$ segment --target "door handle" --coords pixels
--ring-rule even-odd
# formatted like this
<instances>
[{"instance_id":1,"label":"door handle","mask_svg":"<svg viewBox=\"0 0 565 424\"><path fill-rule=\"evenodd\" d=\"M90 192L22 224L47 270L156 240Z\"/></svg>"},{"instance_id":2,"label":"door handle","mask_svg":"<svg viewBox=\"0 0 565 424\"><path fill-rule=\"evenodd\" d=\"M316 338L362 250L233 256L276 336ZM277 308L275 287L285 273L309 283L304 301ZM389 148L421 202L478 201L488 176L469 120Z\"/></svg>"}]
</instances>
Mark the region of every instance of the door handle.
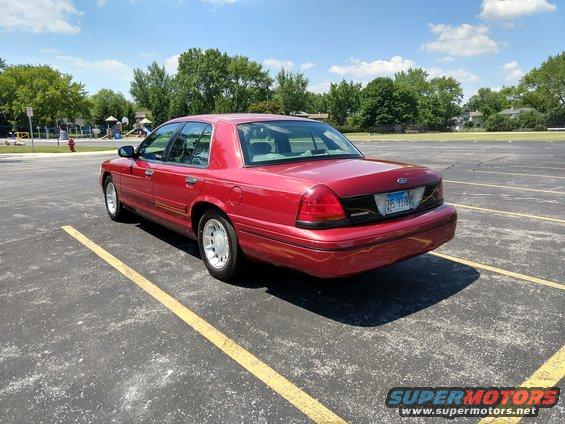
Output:
<instances>
[{"instance_id":1,"label":"door handle","mask_svg":"<svg viewBox=\"0 0 565 424\"><path fill-rule=\"evenodd\" d=\"M185 182L189 185L193 185L197 183L198 179L192 176L186 176L185 178Z\"/></svg>"},{"instance_id":2,"label":"door handle","mask_svg":"<svg viewBox=\"0 0 565 424\"><path fill-rule=\"evenodd\" d=\"M149 169L145 170L145 175L148 176L152 176L154 172L154 170L152 169Z\"/></svg>"}]
</instances>

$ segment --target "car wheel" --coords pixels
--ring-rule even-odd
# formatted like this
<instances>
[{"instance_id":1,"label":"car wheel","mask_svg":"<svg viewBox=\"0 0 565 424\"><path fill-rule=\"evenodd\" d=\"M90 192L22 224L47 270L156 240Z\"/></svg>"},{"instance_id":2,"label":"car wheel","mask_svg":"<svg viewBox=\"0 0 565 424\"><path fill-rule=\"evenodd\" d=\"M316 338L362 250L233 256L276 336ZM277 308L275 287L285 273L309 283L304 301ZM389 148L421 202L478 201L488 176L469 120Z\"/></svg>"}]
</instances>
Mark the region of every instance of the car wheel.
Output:
<instances>
[{"instance_id":1,"label":"car wheel","mask_svg":"<svg viewBox=\"0 0 565 424\"><path fill-rule=\"evenodd\" d=\"M208 211L204 213L199 222L198 231L198 238L200 254L210 274L217 279L224 281L230 281L239 273L243 259L243 254L240 250L235 229L229 220L222 214L215 211Z\"/></svg>"},{"instance_id":2,"label":"car wheel","mask_svg":"<svg viewBox=\"0 0 565 424\"><path fill-rule=\"evenodd\" d=\"M125 211L121 202L120 202L116 187L115 186L112 177L108 176L105 180L104 187L104 192L106 209L108 214L112 220L117 221L122 221L126 212Z\"/></svg>"}]
</instances>

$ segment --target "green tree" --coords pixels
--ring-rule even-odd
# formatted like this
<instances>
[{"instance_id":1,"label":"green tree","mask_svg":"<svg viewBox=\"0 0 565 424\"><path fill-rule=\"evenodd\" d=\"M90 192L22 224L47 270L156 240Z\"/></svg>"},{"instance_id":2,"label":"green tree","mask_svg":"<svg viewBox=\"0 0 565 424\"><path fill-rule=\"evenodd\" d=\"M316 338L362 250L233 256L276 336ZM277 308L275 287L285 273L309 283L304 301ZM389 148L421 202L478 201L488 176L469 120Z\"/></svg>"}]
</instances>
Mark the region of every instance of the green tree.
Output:
<instances>
[{"instance_id":1,"label":"green tree","mask_svg":"<svg viewBox=\"0 0 565 424\"><path fill-rule=\"evenodd\" d=\"M360 105L361 91L361 83L347 82L344 78L339 84L331 83L327 97L328 111L333 122L338 125L344 125L348 117L357 113Z\"/></svg>"},{"instance_id":2,"label":"green tree","mask_svg":"<svg viewBox=\"0 0 565 424\"><path fill-rule=\"evenodd\" d=\"M533 69L523 77L519 87L519 94L520 100L523 105L532 107L538 111L547 114L550 121L550 125L561 125L565 124L565 52L562 52L555 56L551 56L537 68Z\"/></svg>"},{"instance_id":3,"label":"green tree","mask_svg":"<svg viewBox=\"0 0 565 424\"><path fill-rule=\"evenodd\" d=\"M310 113L328 113L328 95L325 93L319 93L307 92L307 102L306 111Z\"/></svg>"},{"instance_id":4,"label":"green tree","mask_svg":"<svg viewBox=\"0 0 565 424\"><path fill-rule=\"evenodd\" d=\"M448 128L453 118L460 114L461 110L460 104L463 97L463 91L460 83L452 77L438 77L430 80L431 92L429 98L429 112L432 118L432 122L424 123L428 129L439 130L444 130Z\"/></svg>"},{"instance_id":5,"label":"green tree","mask_svg":"<svg viewBox=\"0 0 565 424\"><path fill-rule=\"evenodd\" d=\"M411 68L406 71L401 71L395 74L394 81L405 88L410 90L419 98L427 97L431 91L431 86L428 72L421 68Z\"/></svg>"},{"instance_id":6,"label":"green tree","mask_svg":"<svg viewBox=\"0 0 565 424\"><path fill-rule=\"evenodd\" d=\"M262 65L244 56L230 56L215 49L204 50L197 48L192 48L180 55L179 60L178 71L172 82L172 102L171 109L173 115L208 113L215 112L225 113L230 112L246 112L252 104L267 100L272 80Z\"/></svg>"},{"instance_id":7,"label":"green tree","mask_svg":"<svg viewBox=\"0 0 565 424\"><path fill-rule=\"evenodd\" d=\"M174 79L173 88L173 115L212 113L215 109L215 99L221 97L228 83L228 74L229 56L216 49L203 50L199 48L192 48L181 54L179 58L178 71Z\"/></svg>"},{"instance_id":8,"label":"green tree","mask_svg":"<svg viewBox=\"0 0 565 424\"><path fill-rule=\"evenodd\" d=\"M2 95L0 93L0 125L7 125L8 123L8 117L6 113L3 109L1 99L2 99ZM0 74L7 66L6 61L2 58L0 58Z\"/></svg>"},{"instance_id":9,"label":"green tree","mask_svg":"<svg viewBox=\"0 0 565 424\"><path fill-rule=\"evenodd\" d=\"M25 111L27 106L34 107L34 123L41 126L46 125L55 125L57 121L64 119L73 120L80 116L87 116L89 104L83 84L74 81L70 75L64 74L48 66L14 65L6 68L0 75L0 103L2 111L9 121L18 126L25 127L27 120Z\"/></svg>"},{"instance_id":10,"label":"green tree","mask_svg":"<svg viewBox=\"0 0 565 424\"><path fill-rule=\"evenodd\" d=\"M365 128L384 126L414 122L417 111L417 100L413 93L401 85L395 84L391 78L383 77L379 77L368 83L361 93L361 102L359 116L361 125Z\"/></svg>"},{"instance_id":11,"label":"green tree","mask_svg":"<svg viewBox=\"0 0 565 424\"><path fill-rule=\"evenodd\" d=\"M128 117L131 121L131 116L132 106L128 100L120 93L109 89L102 89L90 97L91 106L91 119L93 124L102 124L111 115L120 120L124 117Z\"/></svg>"},{"instance_id":12,"label":"green tree","mask_svg":"<svg viewBox=\"0 0 565 424\"><path fill-rule=\"evenodd\" d=\"M254 113L278 114L282 114L282 105L275 99L273 100L268 100L256 102L252 103L248 108L247 112Z\"/></svg>"},{"instance_id":13,"label":"green tree","mask_svg":"<svg viewBox=\"0 0 565 424\"><path fill-rule=\"evenodd\" d=\"M434 110L438 102L432 98L432 86L429 80L429 74L424 70L420 68L411 68L406 71L402 71L395 74L394 81L397 85L412 93L416 100L417 104L417 111L415 120L418 125L426 129L437 126L437 118Z\"/></svg>"},{"instance_id":14,"label":"green tree","mask_svg":"<svg viewBox=\"0 0 565 424\"><path fill-rule=\"evenodd\" d=\"M275 98L280 102L284 114L303 111L308 107L308 99L307 88L309 81L302 73L297 72L295 73L282 69L276 76L277 85L275 91Z\"/></svg>"},{"instance_id":15,"label":"green tree","mask_svg":"<svg viewBox=\"0 0 565 424\"><path fill-rule=\"evenodd\" d=\"M225 78L225 85L221 91L221 94L215 98L214 111L222 113L235 113L247 111L252 103L267 100L268 94L272 81L267 71L263 69L262 65L244 56L234 56L228 58L228 61Z\"/></svg>"},{"instance_id":16,"label":"green tree","mask_svg":"<svg viewBox=\"0 0 565 424\"><path fill-rule=\"evenodd\" d=\"M500 92L487 87L483 87L478 90L477 93L470 98L464 107L465 110L470 111L478 111L482 112L485 118L491 115L500 112L502 109L511 107L511 103L507 96L506 92L502 90Z\"/></svg>"},{"instance_id":17,"label":"green tree","mask_svg":"<svg viewBox=\"0 0 565 424\"><path fill-rule=\"evenodd\" d=\"M173 110L173 91L171 78L166 72L165 68L160 66L155 61L148 66L146 71L139 69L133 70L133 78L130 88L130 93L136 101L138 105L149 110L156 125L168 120L172 116Z\"/></svg>"},{"instance_id":18,"label":"green tree","mask_svg":"<svg viewBox=\"0 0 565 424\"><path fill-rule=\"evenodd\" d=\"M449 126L451 119L460 113L460 104L463 94L461 86L459 82L453 78L449 77L440 77L429 79L429 74L424 70L420 68L412 68L407 71L403 71L395 74L395 82L413 94L417 101L417 110L416 123L423 128L430 130L444 130Z\"/></svg>"}]
</instances>

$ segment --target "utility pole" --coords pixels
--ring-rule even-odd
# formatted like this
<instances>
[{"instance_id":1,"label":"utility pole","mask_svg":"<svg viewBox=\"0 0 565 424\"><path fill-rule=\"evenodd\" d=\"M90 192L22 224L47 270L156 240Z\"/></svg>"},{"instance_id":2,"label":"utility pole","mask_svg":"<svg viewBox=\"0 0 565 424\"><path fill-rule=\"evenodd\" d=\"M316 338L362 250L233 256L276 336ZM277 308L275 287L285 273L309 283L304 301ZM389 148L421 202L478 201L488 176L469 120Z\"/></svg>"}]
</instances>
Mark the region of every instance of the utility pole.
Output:
<instances>
[{"instance_id":1,"label":"utility pole","mask_svg":"<svg viewBox=\"0 0 565 424\"><path fill-rule=\"evenodd\" d=\"M34 138L32 122L33 112L33 108L31 107L27 107L26 109L27 117L28 115L30 133L32 144L32 152L35 153Z\"/></svg>"}]
</instances>

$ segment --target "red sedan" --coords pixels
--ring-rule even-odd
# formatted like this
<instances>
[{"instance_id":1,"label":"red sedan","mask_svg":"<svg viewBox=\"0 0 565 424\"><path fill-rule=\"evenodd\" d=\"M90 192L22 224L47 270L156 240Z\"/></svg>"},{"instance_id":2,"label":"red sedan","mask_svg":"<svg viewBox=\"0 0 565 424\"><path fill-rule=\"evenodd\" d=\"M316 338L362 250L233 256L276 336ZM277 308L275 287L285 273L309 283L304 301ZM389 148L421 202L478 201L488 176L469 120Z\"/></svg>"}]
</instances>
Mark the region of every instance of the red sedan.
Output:
<instances>
[{"instance_id":1,"label":"red sedan","mask_svg":"<svg viewBox=\"0 0 565 424\"><path fill-rule=\"evenodd\" d=\"M135 149L131 146L119 148L119 157L102 163L100 178L109 217L120 221L127 209L198 240L201 256L211 274L220 280L230 280L240 271L245 257L299 270L315 276L328 278L346 276L381 267L419 255L436 248L453 238L456 226L456 210L444 204L441 177L438 172L421 166L366 158L349 140L329 125L311 120L272 115L233 114L192 116L174 119L161 125Z\"/></svg>"}]
</instances>

